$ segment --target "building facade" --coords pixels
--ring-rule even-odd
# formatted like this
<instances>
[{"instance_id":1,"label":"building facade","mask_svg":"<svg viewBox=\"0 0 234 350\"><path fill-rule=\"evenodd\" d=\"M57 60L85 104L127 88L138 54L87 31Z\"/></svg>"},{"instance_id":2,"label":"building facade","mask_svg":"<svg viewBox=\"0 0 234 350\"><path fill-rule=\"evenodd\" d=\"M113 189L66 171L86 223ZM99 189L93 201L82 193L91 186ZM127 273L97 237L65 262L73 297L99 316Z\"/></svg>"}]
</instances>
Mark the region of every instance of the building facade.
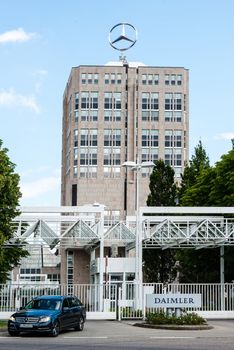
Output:
<instances>
[{"instance_id":1,"label":"building facade","mask_svg":"<svg viewBox=\"0 0 234 350\"><path fill-rule=\"evenodd\" d=\"M176 180L180 181L181 174L188 159L189 131L189 81L188 70L182 67L151 67L139 62L124 62L120 61L109 63L103 66L85 66L73 67L64 92L63 105L62 170L61 204L74 206L97 202L106 205L105 218L106 222L114 223L128 216L135 215L136 203L136 173L121 166L126 161L141 162L162 159L174 168ZM149 190L149 169L142 168L138 187L139 205L145 205Z\"/></svg>"}]
</instances>

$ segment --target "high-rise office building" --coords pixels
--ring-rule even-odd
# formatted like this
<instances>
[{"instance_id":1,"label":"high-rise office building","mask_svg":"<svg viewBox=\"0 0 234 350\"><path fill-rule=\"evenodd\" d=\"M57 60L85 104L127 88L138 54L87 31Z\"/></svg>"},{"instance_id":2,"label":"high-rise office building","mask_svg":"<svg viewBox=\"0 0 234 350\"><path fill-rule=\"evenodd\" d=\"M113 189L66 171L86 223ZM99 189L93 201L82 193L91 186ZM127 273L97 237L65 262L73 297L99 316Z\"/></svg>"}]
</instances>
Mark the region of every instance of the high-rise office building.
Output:
<instances>
[{"instance_id":1,"label":"high-rise office building","mask_svg":"<svg viewBox=\"0 0 234 350\"><path fill-rule=\"evenodd\" d=\"M126 62L120 61L101 66L91 66L85 65L73 67L65 89L63 101L62 177L61 205L82 205L97 202L106 205L106 220L113 222L135 214L136 204L136 173L121 166L126 161L141 162L162 159L174 168L175 176L178 181L188 159L189 121L188 94L189 96L188 70L182 67L165 67L147 66L139 62ZM138 185L139 193L139 205L145 205L149 189L149 169L142 167Z\"/></svg>"}]
</instances>

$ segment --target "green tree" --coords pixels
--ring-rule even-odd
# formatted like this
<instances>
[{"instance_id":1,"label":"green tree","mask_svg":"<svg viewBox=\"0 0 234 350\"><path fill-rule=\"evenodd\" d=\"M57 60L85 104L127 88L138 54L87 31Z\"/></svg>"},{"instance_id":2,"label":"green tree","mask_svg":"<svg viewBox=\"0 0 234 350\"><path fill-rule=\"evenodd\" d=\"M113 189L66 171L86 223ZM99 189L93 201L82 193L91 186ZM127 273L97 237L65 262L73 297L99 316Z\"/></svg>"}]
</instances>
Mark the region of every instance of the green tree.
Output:
<instances>
[{"instance_id":1,"label":"green tree","mask_svg":"<svg viewBox=\"0 0 234 350\"><path fill-rule=\"evenodd\" d=\"M20 213L18 209L19 201L21 195L19 187L19 175L14 172L15 165L11 162L7 154L8 150L2 147L2 142L0 139L0 283L5 283L8 277L8 273L18 264L21 258L27 256L28 252L16 241L14 241L14 245L8 242L13 238L14 232L12 224L12 220Z\"/></svg>"},{"instance_id":2,"label":"green tree","mask_svg":"<svg viewBox=\"0 0 234 350\"><path fill-rule=\"evenodd\" d=\"M165 164L163 160L159 160L155 162L155 166L152 173L150 177L150 182L149 186L150 190L150 194L148 196L147 202L147 206L176 206L177 187L174 181L174 172L173 168Z\"/></svg>"},{"instance_id":3,"label":"green tree","mask_svg":"<svg viewBox=\"0 0 234 350\"><path fill-rule=\"evenodd\" d=\"M194 151L194 155L192 155L191 159L187 165L185 167L184 172L182 175L182 179L179 191L179 197L180 201L186 190L195 184L198 176L199 176L203 169L207 169L210 167L209 160L209 159L203 146L201 141L200 140L198 144L195 148Z\"/></svg>"},{"instance_id":4,"label":"green tree","mask_svg":"<svg viewBox=\"0 0 234 350\"><path fill-rule=\"evenodd\" d=\"M177 187L174 181L174 170L170 166L166 165L163 160L159 160L155 162L155 166L152 173L150 177L150 182L149 186L150 190L150 193L147 200L147 206L176 206ZM171 281L174 277L176 271L172 268L175 266L175 250L167 249L168 250L149 249L145 249L143 252L144 269L143 267L145 281L150 282L160 282Z\"/></svg>"},{"instance_id":5,"label":"green tree","mask_svg":"<svg viewBox=\"0 0 234 350\"><path fill-rule=\"evenodd\" d=\"M226 154L222 156L220 161L216 163L215 170L215 174L210 194L210 201L213 206L234 206L234 148Z\"/></svg>"},{"instance_id":6,"label":"green tree","mask_svg":"<svg viewBox=\"0 0 234 350\"><path fill-rule=\"evenodd\" d=\"M197 176L194 184L187 188L180 201L180 204L186 206L234 206L234 150L232 150L227 154L222 156L220 161L216 163L214 167L203 167ZM177 258L180 262L180 282L219 282L220 278L219 273L219 249L214 249L188 250L184 249L177 252ZM232 281L234 278L234 273L232 267L234 262L233 247L225 247L225 281Z\"/></svg>"}]
</instances>

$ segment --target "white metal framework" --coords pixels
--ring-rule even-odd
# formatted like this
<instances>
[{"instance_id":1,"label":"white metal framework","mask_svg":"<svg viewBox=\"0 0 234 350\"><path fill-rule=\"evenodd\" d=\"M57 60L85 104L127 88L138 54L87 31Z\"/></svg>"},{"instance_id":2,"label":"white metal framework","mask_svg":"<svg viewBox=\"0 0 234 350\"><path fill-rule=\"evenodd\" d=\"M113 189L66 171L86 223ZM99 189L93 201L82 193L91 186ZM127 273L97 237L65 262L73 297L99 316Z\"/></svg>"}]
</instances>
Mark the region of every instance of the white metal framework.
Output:
<instances>
[{"instance_id":1,"label":"white metal framework","mask_svg":"<svg viewBox=\"0 0 234 350\"><path fill-rule=\"evenodd\" d=\"M141 232L142 244L144 248L158 248L162 249L171 248L192 248L201 249L199 248L217 247L234 244L234 217L230 217L234 214L234 207L226 208L214 207L210 208L202 207L142 207L140 211Z\"/></svg>"}]
</instances>

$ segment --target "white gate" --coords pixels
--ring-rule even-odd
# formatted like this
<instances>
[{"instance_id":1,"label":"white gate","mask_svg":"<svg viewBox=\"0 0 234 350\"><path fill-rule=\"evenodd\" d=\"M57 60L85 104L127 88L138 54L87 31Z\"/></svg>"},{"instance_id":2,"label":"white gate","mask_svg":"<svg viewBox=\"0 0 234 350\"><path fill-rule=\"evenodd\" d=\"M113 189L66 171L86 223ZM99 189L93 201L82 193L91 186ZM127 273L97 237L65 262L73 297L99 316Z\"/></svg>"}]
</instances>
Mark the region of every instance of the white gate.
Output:
<instances>
[{"instance_id":1,"label":"white gate","mask_svg":"<svg viewBox=\"0 0 234 350\"><path fill-rule=\"evenodd\" d=\"M221 283L207 284L175 284L173 283L164 285L160 283L144 284L141 286L131 283L127 284L123 284L119 291L118 314L119 320L133 318L143 319L148 312L154 312L160 309L155 308L147 309L145 306L146 294L153 294L179 293L184 294L201 294L202 300L202 306L198 308L187 308L186 311L193 311L206 318L234 318L234 284L230 283L220 284ZM137 292L137 287L142 290L137 294L141 296L141 301L136 299Z\"/></svg>"},{"instance_id":2,"label":"white gate","mask_svg":"<svg viewBox=\"0 0 234 350\"><path fill-rule=\"evenodd\" d=\"M66 285L62 285L56 284L52 285L40 284L33 284L31 281L30 284L18 284L0 285L0 319L8 318L10 315L21 307L25 305L34 297L42 295L72 295L77 296L86 307L87 315L87 319L116 319L117 307L117 286L113 284L106 284L102 285L92 284Z\"/></svg>"},{"instance_id":3,"label":"white gate","mask_svg":"<svg viewBox=\"0 0 234 350\"><path fill-rule=\"evenodd\" d=\"M44 295L74 295L78 297L86 307L88 319L138 319L142 319L147 313L155 310L145 308L145 299L147 294L177 293L186 294L201 294L202 298L202 306L198 308L189 308L188 311L194 311L200 315L209 318L234 318L234 284L230 283L220 284L221 283L209 284L168 284L164 286L162 283L152 283L140 285L133 283L124 283L118 288L116 284L105 284L101 285L95 284L71 285L62 285L56 284L52 285L40 284L28 284L18 284L0 285L0 319L8 318L11 314L25 304L35 296Z\"/></svg>"}]
</instances>

